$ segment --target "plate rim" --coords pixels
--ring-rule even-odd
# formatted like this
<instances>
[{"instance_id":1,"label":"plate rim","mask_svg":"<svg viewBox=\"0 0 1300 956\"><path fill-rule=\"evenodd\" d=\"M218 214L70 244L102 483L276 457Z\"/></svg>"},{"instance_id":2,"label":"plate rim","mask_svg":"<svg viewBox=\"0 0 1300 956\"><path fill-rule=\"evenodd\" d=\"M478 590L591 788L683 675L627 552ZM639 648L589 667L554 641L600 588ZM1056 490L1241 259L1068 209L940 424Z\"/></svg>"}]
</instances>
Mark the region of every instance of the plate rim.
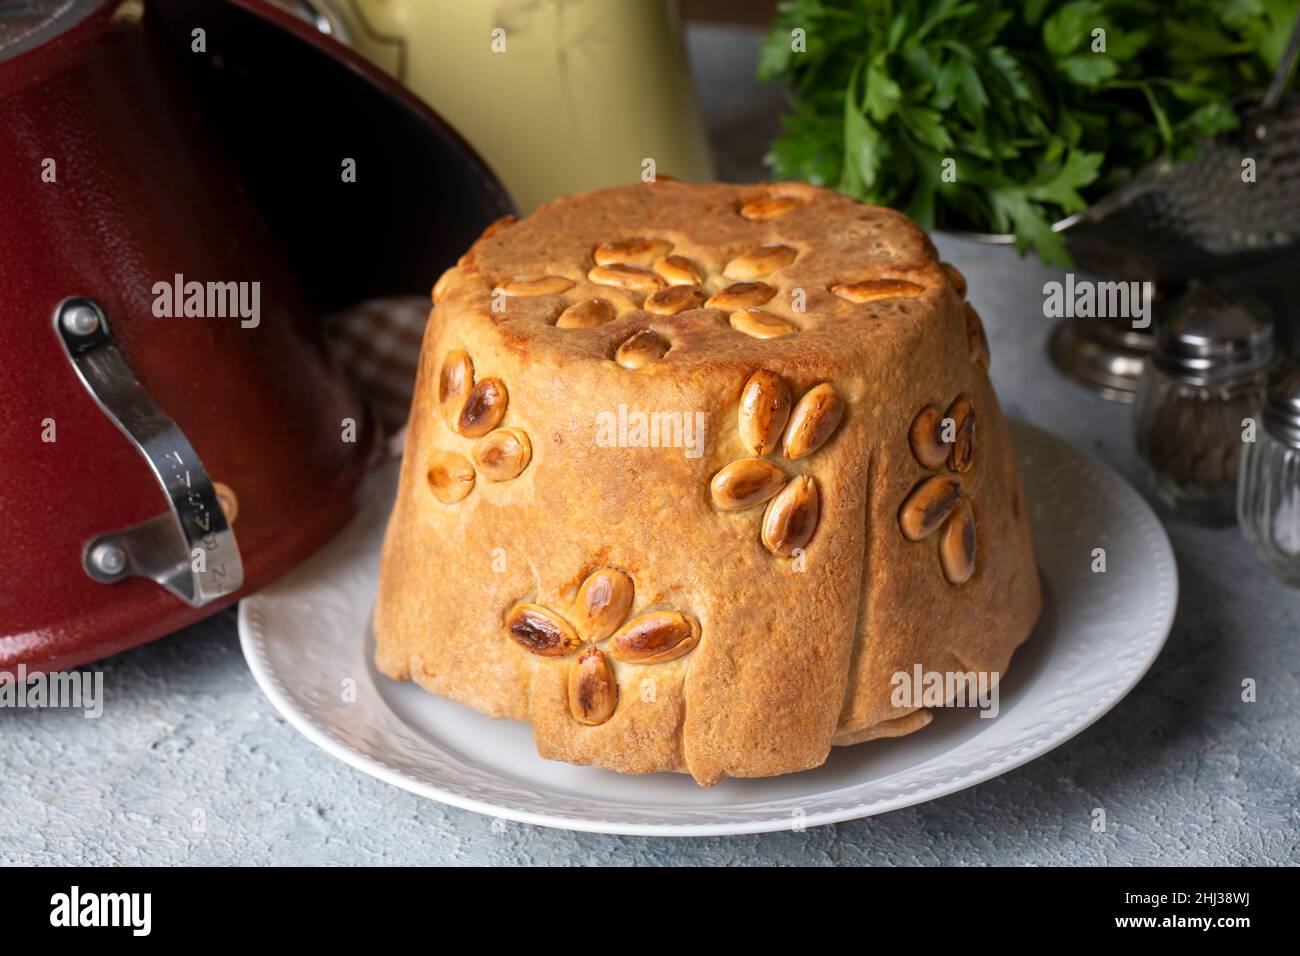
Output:
<instances>
[{"instance_id":1,"label":"plate rim","mask_svg":"<svg viewBox=\"0 0 1300 956\"><path fill-rule=\"evenodd\" d=\"M453 807L519 823L564 830L614 835L677 837L733 836L792 830L790 817L769 818L727 823L642 823L595 819L533 811L492 803L418 780L342 742L300 709L281 687L260 646L267 634L257 617L258 601L266 599L261 592L239 601L238 628L241 650L259 689L291 726L322 750L352 767L398 788ZM1151 628L1161 634L1144 661L1124 684L1093 703L1077 723L1047 734L1036 746L934 787L865 803L809 813L798 821L800 830L860 819L935 800L994 779L1048 753L1089 728L1127 696L1147 674L1167 643L1177 612L1180 583L1176 556L1163 522L1136 488L1106 462L1047 430L1024 420L1007 418L1013 432L1022 428L1063 446L1126 489L1135 503L1153 522L1156 532L1154 543L1171 570L1168 609L1164 620Z\"/></svg>"}]
</instances>

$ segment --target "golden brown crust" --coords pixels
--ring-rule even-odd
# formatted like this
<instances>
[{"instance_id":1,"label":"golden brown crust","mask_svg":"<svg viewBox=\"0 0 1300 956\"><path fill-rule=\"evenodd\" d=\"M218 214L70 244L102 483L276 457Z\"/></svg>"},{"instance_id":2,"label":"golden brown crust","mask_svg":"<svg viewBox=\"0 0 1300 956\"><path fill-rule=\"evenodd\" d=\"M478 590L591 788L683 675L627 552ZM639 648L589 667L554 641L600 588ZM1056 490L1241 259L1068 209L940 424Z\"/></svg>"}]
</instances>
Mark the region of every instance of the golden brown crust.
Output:
<instances>
[{"instance_id":1,"label":"golden brown crust","mask_svg":"<svg viewBox=\"0 0 1300 956\"><path fill-rule=\"evenodd\" d=\"M492 715L531 722L542 756L631 772L680 771L707 785L728 776L765 776L818 766L833 744L909 732L929 722L928 712L893 707L889 677L899 670L1002 670L1037 618L1040 590L1011 444L985 371L972 357L962 301L922 232L903 215L798 183L748 187L660 182L563 198L478 240L443 281L424 341L397 501L385 542L375 625L380 670ZM579 633L583 646L569 655L544 657L508 637L505 621L517 605L535 605L569 623L584 620L578 592L601 568L626 575L634 590L628 620L656 611L699 632L647 662L616 659L607 637ZM429 463L449 451L473 463L480 419L464 424L439 404L440 366L459 349L471 358L474 381L502 383L490 426L523 434L532 454L517 477L477 481L462 499L444 503L429 489ZM758 371L780 379L794 405L810 394L793 447L766 441L763 458L791 478L784 491L737 511L718 508L710 484L721 469L754 453L738 420L743 389ZM693 308L666 315L641 308L654 288L591 281L598 247L609 271L626 254L630 270L679 256L677 275L700 274L705 298L743 279L776 289L762 308L795 326L791 334L761 339L737 330L723 309ZM913 542L899 528L900 507L918 482L939 472L957 480L975 530L946 546L974 543L974 572L959 586L948 582L937 532ZM951 409L964 394L979 417L967 470L927 469L914 456L909 432L922 408ZM697 457L680 447L608 447L599 430L622 406L634 412L675 412L705 422ZM628 368L614 359L621 344L646 329L665 339L669 349ZM611 319L588 326L556 327L565 308L593 298L609 303ZM776 501L810 496L815 509L764 522ZM606 666L617 686L612 712L604 683ZM617 269L597 277L623 281Z\"/></svg>"}]
</instances>

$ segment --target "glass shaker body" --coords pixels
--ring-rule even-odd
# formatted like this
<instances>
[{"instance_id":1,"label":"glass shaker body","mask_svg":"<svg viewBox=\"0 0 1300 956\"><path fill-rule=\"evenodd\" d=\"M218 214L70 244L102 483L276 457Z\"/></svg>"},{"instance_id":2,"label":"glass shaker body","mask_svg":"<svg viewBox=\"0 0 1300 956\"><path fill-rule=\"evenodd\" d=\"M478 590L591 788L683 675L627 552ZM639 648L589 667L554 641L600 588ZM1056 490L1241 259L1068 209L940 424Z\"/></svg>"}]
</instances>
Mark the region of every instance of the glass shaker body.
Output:
<instances>
[{"instance_id":1,"label":"glass shaker body","mask_svg":"<svg viewBox=\"0 0 1300 956\"><path fill-rule=\"evenodd\" d=\"M1269 566L1286 582L1300 587L1300 364L1284 369L1270 382L1257 441L1244 447L1238 493L1238 519L1244 535Z\"/></svg>"},{"instance_id":2,"label":"glass shaker body","mask_svg":"<svg viewBox=\"0 0 1300 956\"><path fill-rule=\"evenodd\" d=\"M1191 382L1172 376L1150 361L1139 383L1134 418L1136 447L1156 496L1170 509L1207 523L1231 523L1235 515L1239 464L1243 446L1243 420L1257 416L1265 392L1266 374L1256 374L1223 382Z\"/></svg>"},{"instance_id":3,"label":"glass shaker body","mask_svg":"<svg viewBox=\"0 0 1300 956\"><path fill-rule=\"evenodd\" d=\"M1244 446L1239 482L1238 519L1244 534L1267 563L1288 583L1300 587L1300 450L1278 440L1264 431L1255 443L1248 443Z\"/></svg>"}]
</instances>

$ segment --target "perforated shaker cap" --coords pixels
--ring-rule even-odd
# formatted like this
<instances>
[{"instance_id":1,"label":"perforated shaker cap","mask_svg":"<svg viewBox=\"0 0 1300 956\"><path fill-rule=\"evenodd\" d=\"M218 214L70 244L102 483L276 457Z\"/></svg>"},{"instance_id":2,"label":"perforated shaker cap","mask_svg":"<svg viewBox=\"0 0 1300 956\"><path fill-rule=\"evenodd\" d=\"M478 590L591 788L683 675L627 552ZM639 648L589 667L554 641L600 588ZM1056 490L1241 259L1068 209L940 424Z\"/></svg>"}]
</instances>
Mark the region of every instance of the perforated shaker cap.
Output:
<instances>
[{"instance_id":1,"label":"perforated shaker cap","mask_svg":"<svg viewBox=\"0 0 1300 956\"><path fill-rule=\"evenodd\" d=\"M74 26L96 9L106 4L107 0L0 0L0 62L12 59L50 40Z\"/></svg>"},{"instance_id":2,"label":"perforated shaker cap","mask_svg":"<svg viewBox=\"0 0 1300 956\"><path fill-rule=\"evenodd\" d=\"M1276 355L1272 320L1266 309L1259 305L1232 298L1215 289L1202 287L1191 291L1175 304L1171 316L1162 323L1157 331L1152 359L1157 368L1176 378L1195 383L1218 381L1250 376L1266 369L1273 363Z\"/></svg>"},{"instance_id":3,"label":"perforated shaker cap","mask_svg":"<svg viewBox=\"0 0 1300 956\"><path fill-rule=\"evenodd\" d=\"M1265 429L1277 439L1300 449L1300 361L1290 365L1274 376L1269 385L1263 418Z\"/></svg>"}]
</instances>

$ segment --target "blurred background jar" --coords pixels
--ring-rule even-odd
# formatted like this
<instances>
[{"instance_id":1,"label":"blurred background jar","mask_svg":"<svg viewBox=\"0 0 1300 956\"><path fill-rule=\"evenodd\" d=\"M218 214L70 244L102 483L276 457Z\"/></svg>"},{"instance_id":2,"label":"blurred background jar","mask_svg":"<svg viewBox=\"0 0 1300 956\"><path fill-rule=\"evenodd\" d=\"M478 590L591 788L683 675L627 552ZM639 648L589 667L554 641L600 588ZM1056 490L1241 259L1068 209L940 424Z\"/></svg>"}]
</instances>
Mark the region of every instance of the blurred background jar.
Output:
<instances>
[{"instance_id":1,"label":"blurred background jar","mask_svg":"<svg viewBox=\"0 0 1300 956\"><path fill-rule=\"evenodd\" d=\"M645 160L653 160L654 172L693 182L714 179L707 139L697 105L675 3L670 0L316 0L276 0L350 45L412 89L464 135L503 181L522 214L561 194L634 182L645 175Z\"/></svg>"},{"instance_id":2,"label":"blurred background jar","mask_svg":"<svg viewBox=\"0 0 1300 956\"><path fill-rule=\"evenodd\" d=\"M1238 520L1246 537L1265 561L1289 584L1300 587L1300 365L1293 364L1274 378L1269 387L1257 441L1246 445L1243 451L1238 494Z\"/></svg>"},{"instance_id":3,"label":"blurred background jar","mask_svg":"<svg viewBox=\"0 0 1300 956\"><path fill-rule=\"evenodd\" d=\"M1228 297L1213 288L1201 287L1192 290L1170 308L1169 316L1157 329L1152 356L1139 380L1134 416L1136 446L1154 493L1167 507L1205 523L1230 523L1235 518L1238 469L1248 424L1259 416L1269 372L1275 362L1273 325L1264 309Z\"/></svg>"}]
</instances>

